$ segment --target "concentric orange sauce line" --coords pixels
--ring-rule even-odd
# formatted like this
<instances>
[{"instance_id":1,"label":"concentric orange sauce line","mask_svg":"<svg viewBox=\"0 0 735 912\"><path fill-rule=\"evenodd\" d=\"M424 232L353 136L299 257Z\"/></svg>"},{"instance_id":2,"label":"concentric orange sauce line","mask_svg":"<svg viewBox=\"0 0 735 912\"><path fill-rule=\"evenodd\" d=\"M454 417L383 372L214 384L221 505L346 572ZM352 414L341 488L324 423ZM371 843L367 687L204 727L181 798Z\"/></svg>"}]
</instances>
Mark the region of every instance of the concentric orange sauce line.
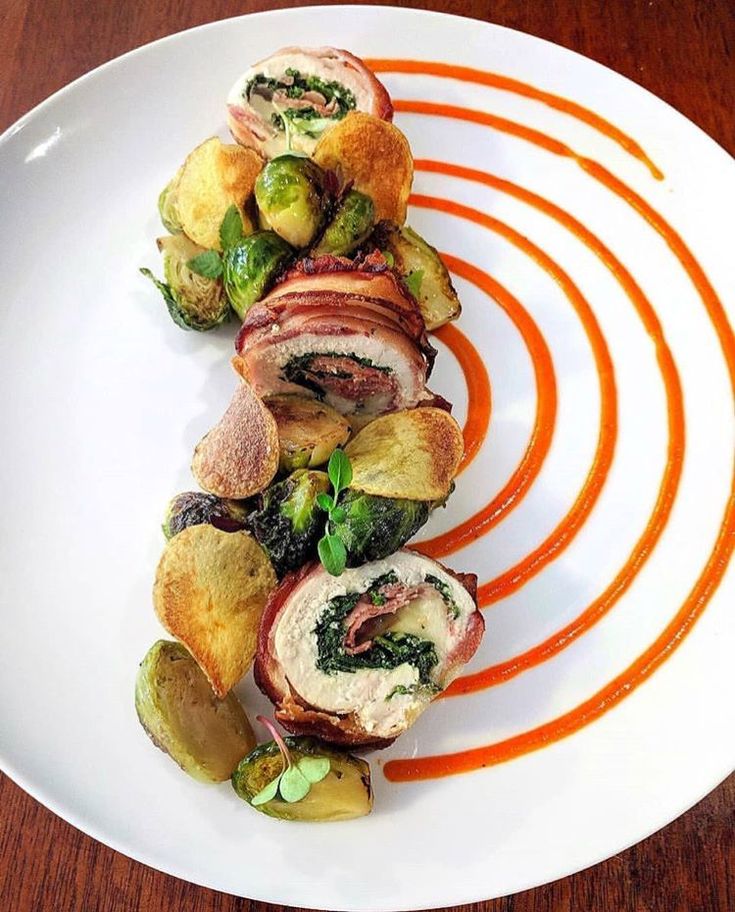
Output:
<instances>
[{"instance_id":1,"label":"concentric orange sauce line","mask_svg":"<svg viewBox=\"0 0 735 912\"><path fill-rule=\"evenodd\" d=\"M502 285L481 269L451 254L442 253L442 259L450 271L473 284L500 306L516 327L530 356L535 379L537 399L535 417L528 444L518 465L506 483L490 503L468 521L477 530L475 538L483 534L519 503L537 476L549 450L555 427L557 400L556 380L550 351L534 320L519 301ZM481 391L470 385L470 378L466 372L470 407L468 411L482 415L483 400ZM463 467L467 460L468 436L472 438L469 444L473 457L483 440L476 436L468 435L469 418L464 431L466 444ZM437 336L443 341L458 331L449 323L438 331ZM426 553L426 541L416 546L422 553ZM477 367L469 365L474 374L479 372ZM416 200L412 197L410 202L416 206Z\"/></svg>"},{"instance_id":2,"label":"concentric orange sauce line","mask_svg":"<svg viewBox=\"0 0 735 912\"><path fill-rule=\"evenodd\" d=\"M597 719L635 690L679 647L702 614L721 581L731 559L735 545L735 464L729 495L716 541L710 556L687 598L665 629L639 658L601 690L570 711L538 727L500 742L457 753L431 757L390 761L384 769L387 778L398 781L449 775L473 770L509 760L569 736ZM700 297L718 338L728 370L732 392L735 396L735 337L721 302L703 270L681 237L653 207L598 163L586 159L581 164L589 173L643 216L667 244L685 271Z\"/></svg>"},{"instance_id":3,"label":"concentric orange sauce line","mask_svg":"<svg viewBox=\"0 0 735 912\"><path fill-rule=\"evenodd\" d=\"M681 386L671 353L665 341L660 323L650 303L628 270L598 238L575 218L551 202L515 184L478 170L440 162L422 160L416 162L416 169L474 181L511 195L550 216L586 245L610 270L631 300L656 348L659 367L665 386L667 398L669 434L668 457L657 499L649 521L624 566L604 592L570 623L542 642L517 656L456 680L443 696L455 696L477 691L503 682L526 670L547 660L568 646L600 620L626 591L655 546L668 520L680 479L684 449L684 419Z\"/></svg>"},{"instance_id":4,"label":"concentric orange sauce line","mask_svg":"<svg viewBox=\"0 0 735 912\"><path fill-rule=\"evenodd\" d=\"M587 519L603 487L613 459L617 432L617 396L612 361L605 341L593 312L585 298L565 271L533 242L506 224L491 216L453 201L415 194L411 197L414 205L433 209L466 219L491 230L505 238L532 259L559 284L578 315L589 341L595 361L600 387L600 427L596 450L590 470L572 508L546 539L520 561L495 579L481 585L478 590L478 604L485 606L505 597L520 587L558 555L574 537ZM432 557L445 556L472 542L487 531L489 518L484 508L454 529L417 545L417 551Z\"/></svg>"},{"instance_id":5,"label":"concentric orange sauce line","mask_svg":"<svg viewBox=\"0 0 735 912\"><path fill-rule=\"evenodd\" d=\"M468 398L467 415L463 429L464 449L463 457L458 469L458 474L468 467L479 451L485 439L489 425L491 413L491 388L487 369L476 348L458 328L450 324L446 324L433 334L437 338L452 351L462 371L467 389ZM442 258L446 263L453 258L443 254Z\"/></svg>"},{"instance_id":6,"label":"concentric orange sauce line","mask_svg":"<svg viewBox=\"0 0 735 912\"><path fill-rule=\"evenodd\" d=\"M638 143L617 127L591 110L564 97L540 89L527 83L502 75L472 68L439 62L380 58L367 60L367 65L375 72L383 73L387 72L424 75L455 79L510 92L539 102L585 123L615 142L633 157L643 163L657 180L663 179L663 174Z\"/></svg>"}]
</instances>

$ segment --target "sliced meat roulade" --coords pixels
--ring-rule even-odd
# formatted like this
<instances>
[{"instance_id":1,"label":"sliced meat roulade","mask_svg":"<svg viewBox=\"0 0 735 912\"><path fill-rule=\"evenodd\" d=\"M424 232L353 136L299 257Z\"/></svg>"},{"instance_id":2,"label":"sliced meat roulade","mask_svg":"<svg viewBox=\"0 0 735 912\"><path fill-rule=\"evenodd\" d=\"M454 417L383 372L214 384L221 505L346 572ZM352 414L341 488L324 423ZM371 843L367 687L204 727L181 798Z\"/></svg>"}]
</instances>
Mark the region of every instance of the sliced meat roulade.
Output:
<instances>
[{"instance_id":1,"label":"sliced meat roulade","mask_svg":"<svg viewBox=\"0 0 735 912\"><path fill-rule=\"evenodd\" d=\"M330 576L320 564L310 565L286 578L271 596L262 617L255 667L256 683L276 706L276 717L283 726L294 733L316 735L335 744L385 746L408 728L428 706L432 699L454 679L476 651L484 633L484 621L475 603L476 578L471 575L455 576L443 566L417 553L402 550L387 558L346 571L339 577Z\"/></svg>"},{"instance_id":2,"label":"sliced meat roulade","mask_svg":"<svg viewBox=\"0 0 735 912\"><path fill-rule=\"evenodd\" d=\"M228 125L234 138L241 144L255 149L269 159L288 150L311 154L319 138L351 110L361 111L389 121L393 118L393 108L387 90L359 58L346 51L329 47L315 48L286 47L252 66L234 84L227 98Z\"/></svg>"},{"instance_id":3,"label":"sliced meat roulade","mask_svg":"<svg viewBox=\"0 0 735 912\"><path fill-rule=\"evenodd\" d=\"M250 310L237 338L234 368L252 384L258 395L297 394L319 398L345 415L374 416L418 405L426 396L425 385L435 353L426 336L424 323L415 301L404 291L399 281L386 268L360 267L333 257L323 257L304 263L290 273L270 294Z\"/></svg>"}]
</instances>

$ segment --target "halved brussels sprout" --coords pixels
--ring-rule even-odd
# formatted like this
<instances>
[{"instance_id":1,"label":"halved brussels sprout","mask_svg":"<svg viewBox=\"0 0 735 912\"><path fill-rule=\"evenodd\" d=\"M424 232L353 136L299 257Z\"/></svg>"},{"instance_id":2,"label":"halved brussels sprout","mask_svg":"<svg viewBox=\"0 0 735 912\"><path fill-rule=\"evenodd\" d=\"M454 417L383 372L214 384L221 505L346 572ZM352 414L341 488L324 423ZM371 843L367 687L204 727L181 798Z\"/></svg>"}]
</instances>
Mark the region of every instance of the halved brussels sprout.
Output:
<instances>
[{"instance_id":1,"label":"halved brussels sprout","mask_svg":"<svg viewBox=\"0 0 735 912\"><path fill-rule=\"evenodd\" d=\"M229 778L238 764L254 747L255 739L245 712L233 692L221 700L215 696L205 675L182 644L159 639L150 649L142 662L136 679L135 704L139 720L153 742L173 759L184 771L197 780L207 782L221 782Z\"/></svg>"},{"instance_id":2,"label":"halved brussels sprout","mask_svg":"<svg viewBox=\"0 0 735 912\"><path fill-rule=\"evenodd\" d=\"M433 502L384 497L366 494L360 491L348 489L340 498L339 505L345 512L345 521L335 524L334 532L342 540L347 552L347 566L354 567L389 556L402 547L426 522L434 505Z\"/></svg>"},{"instance_id":3,"label":"halved brussels sprout","mask_svg":"<svg viewBox=\"0 0 735 912\"><path fill-rule=\"evenodd\" d=\"M182 233L157 239L157 243L164 256L164 282L158 281L148 268L139 270L154 283L161 293L174 322L182 328L203 331L211 329L225 321L229 313L229 303L225 295L222 283L219 279L206 278L192 271L187 264L191 259L204 251Z\"/></svg>"},{"instance_id":4,"label":"halved brussels sprout","mask_svg":"<svg viewBox=\"0 0 735 912\"><path fill-rule=\"evenodd\" d=\"M260 215L261 227L271 229L294 247L301 248L308 246L316 235L323 221L328 201L323 172L312 160L298 155L287 153L271 160L261 171L255 183L255 197Z\"/></svg>"},{"instance_id":5,"label":"halved brussels sprout","mask_svg":"<svg viewBox=\"0 0 735 912\"><path fill-rule=\"evenodd\" d=\"M370 197L355 190L350 190L339 203L331 220L313 251L313 255L331 254L336 255L345 255L350 253L369 236L375 222L375 207Z\"/></svg>"},{"instance_id":6,"label":"halved brussels sprout","mask_svg":"<svg viewBox=\"0 0 735 912\"><path fill-rule=\"evenodd\" d=\"M226 250L223 256L223 272L225 291L232 307L243 321L251 306L262 297L291 257L293 252L289 244L273 231L257 231Z\"/></svg>"},{"instance_id":7,"label":"halved brussels sprout","mask_svg":"<svg viewBox=\"0 0 735 912\"><path fill-rule=\"evenodd\" d=\"M334 449L345 444L350 436L350 423L333 408L317 400L291 395L274 395L264 399L265 405L274 416L278 430L281 471L289 472L302 468L312 468L326 463Z\"/></svg>"},{"instance_id":8,"label":"halved brussels sprout","mask_svg":"<svg viewBox=\"0 0 735 912\"><path fill-rule=\"evenodd\" d=\"M376 239L384 251L392 255L394 268L407 282L418 303L428 330L432 330L460 316L461 306L448 271L441 260L437 251L409 226L400 227L381 224L376 231Z\"/></svg>"},{"instance_id":9,"label":"halved brussels sprout","mask_svg":"<svg viewBox=\"0 0 735 912\"><path fill-rule=\"evenodd\" d=\"M325 515L317 503L318 494L329 491L330 483L326 472L298 470L282 481L269 487L263 494L261 507L248 517L248 527L268 555L279 578L287 573L300 567L316 555L317 542L324 530Z\"/></svg>"},{"instance_id":10,"label":"halved brussels sprout","mask_svg":"<svg viewBox=\"0 0 735 912\"><path fill-rule=\"evenodd\" d=\"M232 785L238 796L266 815L286 820L317 821L335 821L351 819L369 814L373 803L370 768L367 762L352 755L338 751L311 737L286 737L285 742L294 764L305 758L328 758L331 770L322 780L313 784L306 796L295 802L288 802L278 797L259 805L252 805L252 800L282 772L285 763L275 740L257 747L239 763L232 775Z\"/></svg>"},{"instance_id":11,"label":"halved brussels sprout","mask_svg":"<svg viewBox=\"0 0 735 912\"><path fill-rule=\"evenodd\" d=\"M177 189L180 176L183 168L179 168L176 174L160 193L158 199L158 207L159 213L163 226L172 234L180 234L183 230L180 217L177 206Z\"/></svg>"},{"instance_id":12,"label":"halved brussels sprout","mask_svg":"<svg viewBox=\"0 0 735 912\"><path fill-rule=\"evenodd\" d=\"M172 498L168 505L162 528L165 536L168 540L189 526L204 524L210 524L224 531L236 531L245 527L245 522L248 512L246 503L223 499L211 494L199 492L183 492Z\"/></svg>"}]
</instances>

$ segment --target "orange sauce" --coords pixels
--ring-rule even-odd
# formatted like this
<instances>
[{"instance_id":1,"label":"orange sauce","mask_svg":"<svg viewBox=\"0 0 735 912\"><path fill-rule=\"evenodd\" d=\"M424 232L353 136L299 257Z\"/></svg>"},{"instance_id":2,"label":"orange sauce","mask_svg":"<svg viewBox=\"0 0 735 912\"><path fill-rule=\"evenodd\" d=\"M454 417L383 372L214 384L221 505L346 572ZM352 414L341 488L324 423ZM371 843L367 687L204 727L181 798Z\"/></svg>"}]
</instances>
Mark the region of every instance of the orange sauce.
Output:
<instances>
[{"instance_id":1,"label":"orange sauce","mask_svg":"<svg viewBox=\"0 0 735 912\"><path fill-rule=\"evenodd\" d=\"M455 326L447 324L433 334L452 351L462 370L467 388L468 398L467 415L463 430L464 446L464 454L457 473L462 472L472 461L481 447L488 430L491 412L491 389L487 370L477 350L462 332ZM451 269L451 257L442 255L447 267Z\"/></svg>"},{"instance_id":2,"label":"orange sauce","mask_svg":"<svg viewBox=\"0 0 735 912\"><path fill-rule=\"evenodd\" d=\"M519 301L503 286L484 271L452 255L443 254L442 258L450 271L470 282L483 291L503 309L519 331L531 358L534 372L537 394L536 414L529 442L519 464L497 495L483 508L459 526L449 532L418 544L415 549L429 556L441 556L448 553L447 546L454 550L467 541L473 540L484 534L511 510L519 504L537 476L549 450L554 431L557 403L556 381L550 351L537 325ZM414 195L409 199L412 205L436 208L433 198ZM440 329L440 334L446 330L447 326Z\"/></svg>"},{"instance_id":3,"label":"orange sauce","mask_svg":"<svg viewBox=\"0 0 735 912\"><path fill-rule=\"evenodd\" d=\"M505 761L545 746L573 733L595 720L626 697L650 676L681 643L701 615L723 577L735 547L735 472L720 529L710 557L686 599L662 633L628 668L590 698L568 712L534 729L496 743L448 755L391 761L385 767L386 776L394 781L436 777L474 770ZM598 163L580 157L550 138L531 130L534 135L524 137L557 154L570 155L593 177L634 208L665 241L688 275L700 297L719 339L729 372L732 390L735 395L735 338L721 303L702 269L680 236L653 207ZM669 425L676 426L678 419L676 407L672 408L671 383L676 374L672 360L669 372L662 364L666 350L662 333L656 340L657 354L669 397ZM490 123L475 116L479 112L469 112L471 116L464 118L503 130L505 122L497 118ZM681 456L679 449L670 441L669 463ZM617 270L622 282L637 287L631 277ZM445 116L456 116L461 109L452 108ZM656 507L661 506L661 492ZM656 325L650 324L649 333Z\"/></svg>"},{"instance_id":4,"label":"orange sauce","mask_svg":"<svg viewBox=\"0 0 735 912\"><path fill-rule=\"evenodd\" d=\"M439 62L392 59L372 59L365 62L375 72L388 72L427 75L460 80L510 92L542 103L569 116L576 118L614 141L628 153L646 166L654 178L661 180L664 176L638 143L617 127L591 110L566 98L541 90L530 84L505 76L472 68Z\"/></svg>"},{"instance_id":5,"label":"orange sauce","mask_svg":"<svg viewBox=\"0 0 735 912\"><path fill-rule=\"evenodd\" d=\"M489 215L450 200L414 195L411 200L415 205L428 207L470 220L503 236L541 266L562 288L578 316L589 339L598 372L601 400L600 428L595 456L586 479L571 509L546 539L518 563L495 579L481 585L478 590L478 603L485 606L509 595L542 569L568 545L584 524L602 489L612 463L617 432L617 400L613 366L607 347L593 312L588 303L566 272L535 244L511 227ZM417 550L432 557L441 557L450 554L484 534L501 516L486 507L452 530L418 545ZM548 398L549 388L543 385L539 388ZM509 504L514 503L511 488Z\"/></svg>"},{"instance_id":6,"label":"orange sauce","mask_svg":"<svg viewBox=\"0 0 735 912\"><path fill-rule=\"evenodd\" d=\"M669 434L668 457L656 504L644 531L623 567L612 582L590 606L569 624L536 646L508 660L456 680L443 696L457 696L494 686L548 659L569 645L603 617L629 587L658 540L668 520L680 479L684 449L684 419L681 386L671 353L665 341L660 323L650 303L630 273L608 248L576 219L558 206L517 185L481 171L433 161L421 160L416 162L417 170L440 173L475 181L512 195L555 219L594 252L621 284L636 310L656 347L658 361L667 394Z\"/></svg>"}]
</instances>

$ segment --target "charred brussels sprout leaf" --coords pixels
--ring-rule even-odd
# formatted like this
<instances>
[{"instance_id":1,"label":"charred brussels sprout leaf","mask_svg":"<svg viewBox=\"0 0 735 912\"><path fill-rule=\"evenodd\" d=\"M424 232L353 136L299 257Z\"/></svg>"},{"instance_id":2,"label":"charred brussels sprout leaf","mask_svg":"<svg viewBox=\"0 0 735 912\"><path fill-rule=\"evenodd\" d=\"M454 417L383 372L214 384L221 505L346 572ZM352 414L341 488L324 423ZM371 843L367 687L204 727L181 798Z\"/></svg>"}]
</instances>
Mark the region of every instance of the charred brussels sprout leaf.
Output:
<instances>
[{"instance_id":1,"label":"charred brussels sprout leaf","mask_svg":"<svg viewBox=\"0 0 735 912\"><path fill-rule=\"evenodd\" d=\"M300 248L308 246L313 240L322 224L328 201L323 172L314 162L307 158L288 153L271 160L260 172L255 185L255 195L262 227L272 229L293 247Z\"/></svg>"},{"instance_id":2,"label":"charred brussels sprout leaf","mask_svg":"<svg viewBox=\"0 0 735 912\"><path fill-rule=\"evenodd\" d=\"M312 738L300 737L289 737L284 739L293 763L292 769L300 770L309 780L311 785L306 794L297 800L286 800L279 792L279 785L272 786L284 772L284 761L276 742L272 741L257 747L239 763L232 776L232 785L238 796L266 815L286 820L321 821L334 821L351 819L371 813L373 799L369 766L366 761L334 749ZM310 776L314 759L329 761L329 771L322 777L322 767L314 767L315 775ZM269 798L268 785L274 796ZM290 798L295 798L287 791Z\"/></svg>"},{"instance_id":3,"label":"charred brussels sprout leaf","mask_svg":"<svg viewBox=\"0 0 735 912\"><path fill-rule=\"evenodd\" d=\"M309 399L293 395L273 395L263 401L275 418L278 429L280 468L283 472L290 472L300 468L313 468L326 462L335 448L346 443L350 434L350 426L344 417L329 406L314 399Z\"/></svg>"},{"instance_id":4,"label":"charred brussels sprout leaf","mask_svg":"<svg viewBox=\"0 0 735 912\"><path fill-rule=\"evenodd\" d=\"M262 297L292 256L292 249L282 238L272 231L260 231L246 237L227 249L223 255L223 267L225 291L232 307L241 319L244 319L251 306Z\"/></svg>"},{"instance_id":5,"label":"charred brussels sprout leaf","mask_svg":"<svg viewBox=\"0 0 735 912\"><path fill-rule=\"evenodd\" d=\"M382 221L376 228L371 241L380 247L391 265L403 278L412 294L417 300L428 330L433 330L459 316L461 308L457 294L452 284L449 273L435 248L430 245L416 232L408 226L401 227Z\"/></svg>"},{"instance_id":6,"label":"charred brussels sprout leaf","mask_svg":"<svg viewBox=\"0 0 735 912\"><path fill-rule=\"evenodd\" d=\"M241 759L253 749L255 739L245 712L233 693L220 700L215 696L205 675L182 644L160 639L149 651L141 664L136 681L135 704L139 720L153 742L194 778L206 782L221 782L229 778Z\"/></svg>"},{"instance_id":7,"label":"charred brussels sprout leaf","mask_svg":"<svg viewBox=\"0 0 735 912\"><path fill-rule=\"evenodd\" d=\"M244 528L248 511L245 503L220 498L214 495L198 492L184 492L177 495L169 502L162 527L167 540L171 538L189 526L205 524L211 524L223 531L237 531Z\"/></svg>"},{"instance_id":8,"label":"charred brussels sprout leaf","mask_svg":"<svg viewBox=\"0 0 735 912\"><path fill-rule=\"evenodd\" d=\"M148 269L141 269L142 273L152 280L163 296L172 319L182 328L203 331L211 329L225 321L229 313L229 306L221 280L207 278L196 273L189 267L189 261L205 252L184 235L180 234L158 239L158 245L163 254L164 282L157 280Z\"/></svg>"},{"instance_id":9,"label":"charred brussels sprout leaf","mask_svg":"<svg viewBox=\"0 0 735 912\"><path fill-rule=\"evenodd\" d=\"M325 472L298 470L284 480L273 485L264 492L260 509L253 512L248 519L248 528L268 554L279 578L301 566L316 555L317 543L323 528L324 514L317 502L318 494L328 492L329 481Z\"/></svg>"},{"instance_id":10,"label":"charred brussels sprout leaf","mask_svg":"<svg viewBox=\"0 0 735 912\"><path fill-rule=\"evenodd\" d=\"M164 188L159 195L158 200L158 209L162 224L171 234L180 234L183 230L177 207L177 192L178 180L181 173L181 168L175 176Z\"/></svg>"},{"instance_id":11,"label":"charred brussels sprout leaf","mask_svg":"<svg viewBox=\"0 0 735 912\"><path fill-rule=\"evenodd\" d=\"M390 498L366 494L356 490L347 490L339 501L339 505L344 511L346 518L335 526L335 533L342 540L347 552L347 566L353 567L389 556L403 546L426 522L433 506L432 502Z\"/></svg>"},{"instance_id":12,"label":"charred brussels sprout leaf","mask_svg":"<svg viewBox=\"0 0 735 912\"><path fill-rule=\"evenodd\" d=\"M368 237L373 227L375 218L375 208L371 198L355 190L350 190L339 203L330 222L327 226L322 237L313 251L314 255L330 254L337 255L345 255L351 252Z\"/></svg>"}]
</instances>

